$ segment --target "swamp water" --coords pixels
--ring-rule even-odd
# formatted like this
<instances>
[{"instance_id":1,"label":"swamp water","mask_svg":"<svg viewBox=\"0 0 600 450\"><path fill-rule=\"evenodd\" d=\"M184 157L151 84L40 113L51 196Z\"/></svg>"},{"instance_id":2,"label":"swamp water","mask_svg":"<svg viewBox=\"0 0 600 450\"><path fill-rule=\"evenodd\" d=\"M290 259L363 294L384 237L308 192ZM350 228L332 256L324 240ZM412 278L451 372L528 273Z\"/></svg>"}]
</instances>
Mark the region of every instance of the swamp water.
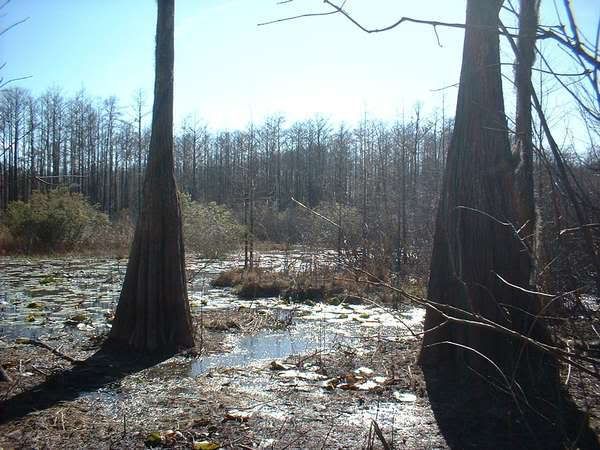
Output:
<instances>
[{"instance_id":1,"label":"swamp water","mask_svg":"<svg viewBox=\"0 0 600 450\"><path fill-rule=\"evenodd\" d=\"M277 298L258 299L253 301L241 300L227 288L212 288L209 281L217 274L238 264L239 259L235 257L220 261L211 261L190 257L187 262L189 284L189 296L193 314L197 316L202 308L206 311L245 308L274 311L278 314L292 317L294 325L284 330L259 332L253 335L227 334L226 345L232 352L198 358L191 365L190 374L194 376L204 373L213 368L249 366L254 363L331 348L338 343L353 345L353 341L371 333L389 333L394 338L408 333L403 325L418 326L422 320L424 312L421 308L392 312L370 305L288 304ZM10 342L19 337L39 338L44 337L50 338L65 332L70 333L76 338L79 333L90 335L105 333L110 327L108 319L114 313L126 267L126 260L113 258L43 258L1 257L0 262L0 338ZM299 252L288 254L270 252L261 255L261 267L278 270L306 265L307 258Z\"/></svg>"},{"instance_id":2,"label":"swamp water","mask_svg":"<svg viewBox=\"0 0 600 450\"><path fill-rule=\"evenodd\" d=\"M423 418L413 393L395 391L390 401L360 403L339 389L332 394L325 377L309 364L301 370L291 366L272 371L271 363L290 356L326 352L339 346L360 353L365 341L380 339L400 341L412 338L404 326L419 328L424 316L424 310L415 308L393 311L366 304L361 305L313 303L288 304L277 298L241 300L228 289L210 287L210 281L217 273L239 265L239 259L235 258L214 262L191 257L187 260L190 305L196 319L204 311L225 311L246 308L269 312L277 317L292 319L292 325L282 330L265 330L251 335L238 332L225 332L223 343L228 352L206 355L193 359L177 357L94 390L81 393L79 400L117 421L139 418L141 426L148 430L161 429L162 418L195 415L198 402L207 396L243 409L243 413L260 417L260 424L267 427L269 423L284 424L296 419L329 427L329 411L340 411L340 433L350 425L361 432L368 429L372 420L377 420L381 426L394 429L404 423L407 434ZM81 339L105 333L110 327L108 319L115 309L126 267L126 260L111 258L4 258L0 259L0 346L10 346L17 337L41 338L52 345L52 339ZM305 261L302 257L270 253L262 256L261 267L284 268L297 267ZM363 386L367 392L371 382L378 390L383 373L373 373ZM330 434L325 428L322 434Z\"/></svg>"}]
</instances>

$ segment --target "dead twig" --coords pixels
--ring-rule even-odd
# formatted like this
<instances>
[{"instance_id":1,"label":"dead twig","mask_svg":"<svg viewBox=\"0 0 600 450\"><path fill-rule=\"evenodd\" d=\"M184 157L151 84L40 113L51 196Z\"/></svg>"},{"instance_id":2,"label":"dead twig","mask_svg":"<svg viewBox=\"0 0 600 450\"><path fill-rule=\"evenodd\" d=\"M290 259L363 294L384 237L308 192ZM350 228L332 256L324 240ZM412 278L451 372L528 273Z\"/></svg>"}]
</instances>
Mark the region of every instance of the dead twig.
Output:
<instances>
[{"instance_id":1,"label":"dead twig","mask_svg":"<svg viewBox=\"0 0 600 450\"><path fill-rule=\"evenodd\" d=\"M32 365L32 370L33 370L44 376L48 377L50 374L47 372L39 368L34 365Z\"/></svg>"},{"instance_id":2,"label":"dead twig","mask_svg":"<svg viewBox=\"0 0 600 450\"><path fill-rule=\"evenodd\" d=\"M372 426L375 433L382 445L384 450L391 450L391 448L384 436L379 426L375 420L372 420Z\"/></svg>"}]
</instances>

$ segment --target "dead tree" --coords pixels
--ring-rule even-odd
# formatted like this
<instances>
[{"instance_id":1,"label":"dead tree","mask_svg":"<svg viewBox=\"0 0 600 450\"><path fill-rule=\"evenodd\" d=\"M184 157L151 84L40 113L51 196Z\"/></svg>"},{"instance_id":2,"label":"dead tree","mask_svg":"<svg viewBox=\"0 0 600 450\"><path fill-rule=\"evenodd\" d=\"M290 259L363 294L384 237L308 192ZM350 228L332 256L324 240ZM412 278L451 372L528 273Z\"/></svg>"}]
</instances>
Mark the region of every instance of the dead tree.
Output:
<instances>
[{"instance_id":1,"label":"dead tree","mask_svg":"<svg viewBox=\"0 0 600 450\"><path fill-rule=\"evenodd\" d=\"M150 148L143 190L143 202L132 245L126 274L109 340L139 351L171 351L194 346L193 329L187 294L181 214L174 173L173 128L173 77L174 55L174 0L158 0L154 101Z\"/></svg>"}]
</instances>

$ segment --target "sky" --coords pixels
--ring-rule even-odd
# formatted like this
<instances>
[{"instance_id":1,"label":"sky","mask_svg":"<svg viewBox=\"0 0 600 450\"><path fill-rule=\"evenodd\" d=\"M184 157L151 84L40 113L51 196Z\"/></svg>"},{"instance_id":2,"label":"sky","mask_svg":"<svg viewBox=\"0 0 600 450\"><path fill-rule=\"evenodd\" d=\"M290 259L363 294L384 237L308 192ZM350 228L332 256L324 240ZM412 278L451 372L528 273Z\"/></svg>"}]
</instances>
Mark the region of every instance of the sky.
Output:
<instances>
[{"instance_id":1,"label":"sky","mask_svg":"<svg viewBox=\"0 0 600 450\"><path fill-rule=\"evenodd\" d=\"M334 122L356 123L363 116L391 121L400 118L404 110L409 118L419 101L425 112L440 111L444 102L446 117L454 114L457 88L439 89L458 83L462 50L463 30L438 28L440 47L431 26L406 24L385 33L365 34L339 15L306 18L263 26L258 23L304 13L329 11L321 0L296 0L282 4L277 0L176 0L175 37L175 118L178 123L189 115L215 129L237 129L275 114L283 114L288 123L320 115ZM150 111L154 72L154 44L156 5L154 0L12 0L3 10L0 28L27 17L26 21L0 37L0 58L7 66L1 71L4 78L31 76L17 84L37 95L50 87L59 87L68 96L83 88L92 97L117 96L125 113L133 115L134 94L139 88L145 92ZM347 0L346 7L353 16L369 27L385 26L402 16L431 19L449 22L464 22L466 0ZM600 16L599 0L573 0L581 29L593 35ZM548 103L555 122L561 122L566 114L568 99L559 95ZM556 22L552 0L543 0L542 22ZM505 61L512 61L511 54L504 50ZM567 57L556 54L560 64Z\"/></svg>"}]
</instances>

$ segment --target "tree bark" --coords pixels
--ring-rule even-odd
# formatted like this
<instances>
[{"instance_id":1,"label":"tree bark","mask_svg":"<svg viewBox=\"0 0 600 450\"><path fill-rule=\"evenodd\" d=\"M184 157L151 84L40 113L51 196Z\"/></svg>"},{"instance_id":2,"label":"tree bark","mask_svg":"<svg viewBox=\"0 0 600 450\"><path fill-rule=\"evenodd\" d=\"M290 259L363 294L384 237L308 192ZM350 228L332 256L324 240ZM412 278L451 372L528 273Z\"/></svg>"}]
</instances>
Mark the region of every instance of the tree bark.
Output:
<instances>
[{"instance_id":1,"label":"tree bark","mask_svg":"<svg viewBox=\"0 0 600 450\"><path fill-rule=\"evenodd\" d=\"M539 0L520 0L518 51L516 60L515 81L517 92L515 157L518 162L515 172L515 202L517 206L518 220L518 228L522 228L521 235L532 253L536 247L535 237L536 227L536 216L534 194L533 171L532 113L531 102L532 85L531 80L533 64L535 60L536 33L538 21ZM523 252L522 264L530 266L532 262L527 252ZM535 278L532 269L531 284L533 284Z\"/></svg>"},{"instance_id":2,"label":"tree bark","mask_svg":"<svg viewBox=\"0 0 600 450\"><path fill-rule=\"evenodd\" d=\"M466 27L454 132L448 149L447 162L437 216L428 293L429 300L456 307L482 316L518 331L541 339L545 336L540 326L532 326L531 314L537 312L534 296L505 284L497 275L517 286L528 287L529 267L521 264L522 243L509 223L517 224L513 167L504 108L499 55L498 19L502 0L468 0L467 5ZM458 371L469 372L468 366L487 373L495 371L489 363L475 352L480 352L504 369L513 370L520 366L522 354L520 344L492 331L455 323L442 325L443 317L430 308L426 313L425 330L421 358L423 365L449 363Z\"/></svg>"},{"instance_id":3,"label":"tree bark","mask_svg":"<svg viewBox=\"0 0 600 450\"><path fill-rule=\"evenodd\" d=\"M158 0L154 101L150 150L144 183L143 202L132 245L127 270L110 336L111 340L125 345L132 349L142 351L173 351L194 345L193 329L187 294L181 214L174 173L173 136L173 76L174 54L174 0Z\"/></svg>"}]
</instances>

